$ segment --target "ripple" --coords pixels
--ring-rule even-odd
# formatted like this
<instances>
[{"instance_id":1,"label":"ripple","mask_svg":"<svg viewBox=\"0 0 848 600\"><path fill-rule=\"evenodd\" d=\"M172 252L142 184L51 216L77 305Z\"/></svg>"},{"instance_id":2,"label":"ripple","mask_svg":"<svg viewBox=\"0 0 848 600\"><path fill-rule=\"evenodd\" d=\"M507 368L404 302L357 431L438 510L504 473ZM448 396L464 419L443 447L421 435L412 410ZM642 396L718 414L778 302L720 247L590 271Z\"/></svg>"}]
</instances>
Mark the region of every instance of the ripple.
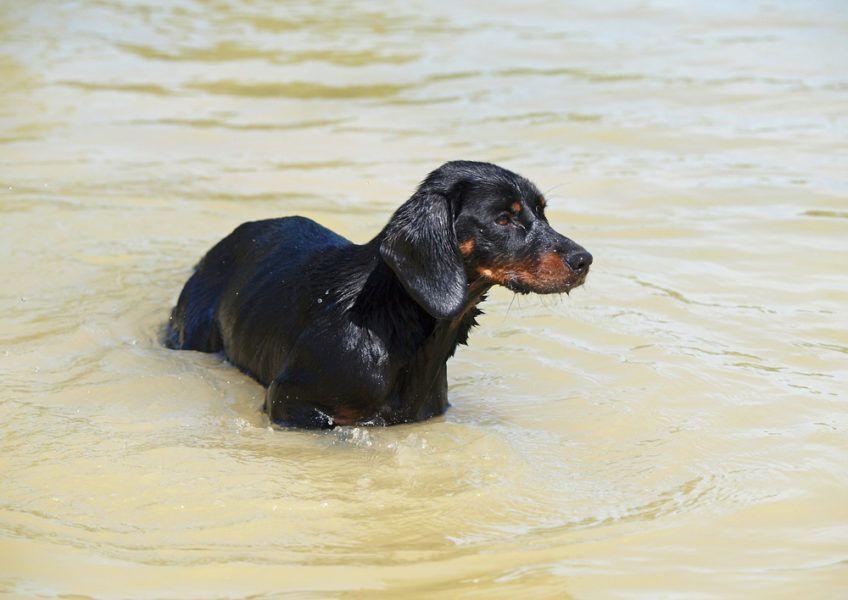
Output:
<instances>
[{"instance_id":1,"label":"ripple","mask_svg":"<svg viewBox=\"0 0 848 600\"><path fill-rule=\"evenodd\" d=\"M216 128L239 131L282 131L324 127L330 125L339 125L349 121L349 119L317 119L298 121L287 123L233 123L219 119L209 118L186 119L176 118L164 118L160 119L139 120L127 121L131 124L146 125L158 125L184 127L203 129L212 129Z\"/></svg>"},{"instance_id":2,"label":"ripple","mask_svg":"<svg viewBox=\"0 0 848 600\"><path fill-rule=\"evenodd\" d=\"M552 68L523 67L493 71L495 75L506 77L527 76L567 76L574 79L597 83L606 83L631 81L641 81L647 78L643 75L620 73L606 73L574 68L564 68L560 67Z\"/></svg>"},{"instance_id":3,"label":"ripple","mask_svg":"<svg viewBox=\"0 0 848 600\"><path fill-rule=\"evenodd\" d=\"M190 84L186 87L216 95L242 96L255 98L280 97L303 99L350 99L373 98L391 98L414 86L406 84L358 84L342 86L334 86L310 82L301 81L286 83L247 83L231 80L222 80L211 82L201 82Z\"/></svg>"},{"instance_id":4,"label":"ripple","mask_svg":"<svg viewBox=\"0 0 848 600\"><path fill-rule=\"evenodd\" d=\"M98 83L79 81L65 80L56 83L59 85L75 88L87 91L101 91L144 94L163 96L170 96L174 94L172 91L160 85L148 83Z\"/></svg>"},{"instance_id":5,"label":"ripple","mask_svg":"<svg viewBox=\"0 0 848 600\"><path fill-rule=\"evenodd\" d=\"M279 55L279 51L263 50L234 41L223 41L212 46L202 47L182 47L175 50L166 51L155 47L137 44L122 43L116 44L119 48L125 51L144 58L167 61L223 62L228 61L255 60L255 59L270 60L276 59Z\"/></svg>"},{"instance_id":6,"label":"ripple","mask_svg":"<svg viewBox=\"0 0 848 600\"><path fill-rule=\"evenodd\" d=\"M336 50L330 49L290 51L265 49L230 40L207 46L180 47L172 50L164 50L158 47L140 44L116 43L117 47L126 52L147 59L174 62L205 62L214 63L253 60L261 60L275 64L296 64L317 62L341 66L356 67L378 64L388 64L397 65L409 63L417 59L420 55L412 53L389 53L370 50Z\"/></svg>"},{"instance_id":7,"label":"ripple","mask_svg":"<svg viewBox=\"0 0 848 600\"><path fill-rule=\"evenodd\" d=\"M400 65L412 62L419 58L419 54L390 54L367 50L353 51L316 50L314 51L302 51L284 55L279 58L278 62L286 64L295 64L313 62L320 62L335 65L351 67L362 67L377 64L383 64Z\"/></svg>"},{"instance_id":8,"label":"ripple","mask_svg":"<svg viewBox=\"0 0 848 600\"><path fill-rule=\"evenodd\" d=\"M818 217L823 218L829 218L848 219L848 211L815 210L810 210L802 213L802 216Z\"/></svg>"}]
</instances>

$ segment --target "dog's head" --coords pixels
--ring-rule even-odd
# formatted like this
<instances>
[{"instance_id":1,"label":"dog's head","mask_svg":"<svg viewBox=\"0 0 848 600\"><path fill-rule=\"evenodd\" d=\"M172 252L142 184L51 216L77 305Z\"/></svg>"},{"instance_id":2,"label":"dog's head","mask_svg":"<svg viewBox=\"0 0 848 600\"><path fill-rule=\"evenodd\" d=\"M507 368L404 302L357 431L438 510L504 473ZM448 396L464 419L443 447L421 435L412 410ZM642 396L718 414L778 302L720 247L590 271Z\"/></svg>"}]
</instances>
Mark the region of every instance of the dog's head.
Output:
<instances>
[{"instance_id":1,"label":"dog's head","mask_svg":"<svg viewBox=\"0 0 848 600\"><path fill-rule=\"evenodd\" d=\"M412 297L437 319L451 318L459 314L466 302L468 283L478 281L492 285L497 284L519 293L554 293L567 292L583 283L593 257L581 246L555 231L545 218L545 198L529 180L493 164L467 161L448 162L429 175L410 199L398 209L384 231L380 246L381 255Z\"/></svg>"}]
</instances>

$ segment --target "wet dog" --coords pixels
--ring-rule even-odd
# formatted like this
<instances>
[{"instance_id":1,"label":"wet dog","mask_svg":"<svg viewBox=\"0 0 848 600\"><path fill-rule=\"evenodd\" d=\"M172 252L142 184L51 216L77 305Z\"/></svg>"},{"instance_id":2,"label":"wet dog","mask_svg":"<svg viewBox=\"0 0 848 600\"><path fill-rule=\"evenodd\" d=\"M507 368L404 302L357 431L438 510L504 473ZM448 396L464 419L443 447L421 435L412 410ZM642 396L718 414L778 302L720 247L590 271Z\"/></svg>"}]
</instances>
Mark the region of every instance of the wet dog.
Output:
<instances>
[{"instance_id":1,"label":"wet dog","mask_svg":"<svg viewBox=\"0 0 848 600\"><path fill-rule=\"evenodd\" d=\"M317 428L359 424L393 424L420 421L448 410L446 362L459 344L465 344L487 290L497 284L519 293L561 293L583 284L593 258L583 247L553 230L545 217L545 198L529 180L490 163L454 161L434 170L371 241L360 246L306 218L290 217L243 223L205 255L183 288L166 328L165 344L170 348L224 353L230 361L267 387L265 409L272 420L283 425Z\"/></svg>"}]
</instances>

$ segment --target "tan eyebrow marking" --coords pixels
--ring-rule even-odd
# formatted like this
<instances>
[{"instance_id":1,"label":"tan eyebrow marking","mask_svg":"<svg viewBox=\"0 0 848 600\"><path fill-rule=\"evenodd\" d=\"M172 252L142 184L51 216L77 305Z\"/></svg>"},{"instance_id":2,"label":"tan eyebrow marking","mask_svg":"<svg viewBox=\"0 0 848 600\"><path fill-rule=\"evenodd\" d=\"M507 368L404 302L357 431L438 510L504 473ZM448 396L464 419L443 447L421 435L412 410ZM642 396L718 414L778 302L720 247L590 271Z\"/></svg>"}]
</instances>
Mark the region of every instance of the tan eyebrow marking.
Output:
<instances>
[{"instance_id":1,"label":"tan eyebrow marking","mask_svg":"<svg viewBox=\"0 0 848 600\"><path fill-rule=\"evenodd\" d=\"M461 243L459 247L462 254L467 256L473 252L475 244L475 240L473 238L469 238Z\"/></svg>"},{"instance_id":2,"label":"tan eyebrow marking","mask_svg":"<svg viewBox=\"0 0 848 600\"><path fill-rule=\"evenodd\" d=\"M521 205L519 201L515 201L510 207L513 213L517 215L521 212Z\"/></svg>"},{"instance_id":3,"label":"tan eyebrow marking","mask_svg":"<svg viewBox=\"0 0 848 600\"><path fill-rule=\"evenodd\" d=\"M540 195L539 198L539 206L543 208L546 206L546 200L544 196Z\"/></svg>"}]
</instances>

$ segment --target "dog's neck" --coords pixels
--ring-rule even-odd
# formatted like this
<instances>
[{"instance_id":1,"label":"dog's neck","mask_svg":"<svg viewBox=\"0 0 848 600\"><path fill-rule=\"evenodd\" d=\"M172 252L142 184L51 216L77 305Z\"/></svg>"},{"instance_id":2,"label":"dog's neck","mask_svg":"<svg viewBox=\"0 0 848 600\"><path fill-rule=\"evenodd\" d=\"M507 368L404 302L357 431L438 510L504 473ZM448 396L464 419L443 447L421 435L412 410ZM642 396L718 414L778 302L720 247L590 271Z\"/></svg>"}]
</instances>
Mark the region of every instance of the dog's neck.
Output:
<instances>
[{"instance_id":1,"label":"dog's neck","mask_svg":"<svg viewBox=\"0 0 848 600\"><path fill-rule=\"evenodd\" d=\"M353 260L350 264L357 265L358 270L347 293L349 310L355 322L367 328L374 334L390 343L393 349L398 350L410 356L420 351L425 345L435 351L434 355L443 354L442 362L453 355L456 344L466 343L468 331L476 323L474 319L480 312L477 306L484 298L491 284L478 278L468 283L466 300L460 313L452 319L436 320L408 294L397 277L379 255L379 236L370 242L358 247L358 251L367 254L368 260L363 261Z\"/></svg>"},{"instance_id":2,"label":"dog's neck","mask_svg":"<svg viewBox=\"0 0 848 600\"><path fill-rule=\"evenodd\" d=\"M386 413L398 422L418 420L444 412L447 406L446 362L453 355L457 345L467 343L469 330L476 324L475 318L480 312L477 306L491 285L477 278L468 285L464 307L454 319L436 320L408 294L395 274L380 256L378 243L370 242L338 257L344 264L337 264L338 272L344 272L344 287L339 290L342 304L352 323L362 331L366 339L381 346L387 351L392 381L391 391L387 397Z\"/></svg>"}]
</instances>

